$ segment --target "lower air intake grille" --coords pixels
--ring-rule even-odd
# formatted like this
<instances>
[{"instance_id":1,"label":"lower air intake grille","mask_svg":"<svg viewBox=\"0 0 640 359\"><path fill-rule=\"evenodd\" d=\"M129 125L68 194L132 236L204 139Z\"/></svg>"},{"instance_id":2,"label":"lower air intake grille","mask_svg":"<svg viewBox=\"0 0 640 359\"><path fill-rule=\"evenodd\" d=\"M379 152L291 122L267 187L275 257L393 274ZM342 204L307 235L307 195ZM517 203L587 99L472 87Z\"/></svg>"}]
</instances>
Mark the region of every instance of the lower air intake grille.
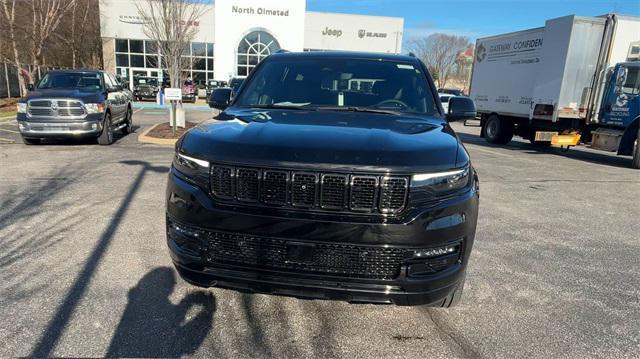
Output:
<instances>
[{"instance_id":1,"label":"lower air intake grille","mask_svg":"<svg viewBox=\"0 0 640 359\"><path fill-rule=\"evenodd\" d=\"M292 258L293 247L300 243L282 239L223 232L207 232L207 243L206 258L209 263L230 264L280 270L290 270L298 273L325 274L358 278L383 279L392 279L398 276L403 258L407 250L399 248L364 246L345 244L320 243L308 244L311 248L308 257L303 260Z\"/></svg>"}]
</instances>

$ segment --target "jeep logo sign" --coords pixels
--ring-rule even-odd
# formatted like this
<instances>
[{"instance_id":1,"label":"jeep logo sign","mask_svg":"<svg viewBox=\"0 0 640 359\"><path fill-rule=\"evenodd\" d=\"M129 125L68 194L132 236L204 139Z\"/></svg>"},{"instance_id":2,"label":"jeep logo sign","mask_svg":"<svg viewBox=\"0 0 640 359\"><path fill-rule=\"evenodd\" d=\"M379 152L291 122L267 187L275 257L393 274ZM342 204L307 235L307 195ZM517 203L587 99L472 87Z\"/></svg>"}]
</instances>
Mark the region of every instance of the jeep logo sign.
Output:
<instances>
[{"instance_id":1,"label":"jeep logo sign","mask_svg":"<svg viewBox=\"0 0 640 359\"><path fill-rule=\"evenodd\" d=\"M342 30L338 29L331 29L327 27L322 31L322 35L327 36L333 36L338 37L342 36Z\"/></svg>"}]
</instances>

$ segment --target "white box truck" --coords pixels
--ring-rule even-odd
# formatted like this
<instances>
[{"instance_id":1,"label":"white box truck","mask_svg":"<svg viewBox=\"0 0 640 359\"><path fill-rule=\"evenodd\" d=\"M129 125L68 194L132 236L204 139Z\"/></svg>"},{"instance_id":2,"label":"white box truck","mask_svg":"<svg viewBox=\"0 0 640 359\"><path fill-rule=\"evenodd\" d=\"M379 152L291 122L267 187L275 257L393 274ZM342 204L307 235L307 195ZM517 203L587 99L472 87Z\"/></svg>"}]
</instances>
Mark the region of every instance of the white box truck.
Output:
<instances>
[{"instance_id":1,"label":"white box truck","mask_svg":"<svg viewBox=\"0 0 640 359\"><path fill-rule=\"evenodd\" d=\"M574 15L548 20L543 27L477 39L469 94L475 102L482 126L481 135L490 143L506 144L515 135L528 139L536 146L559 145L571 146L581 143L589 143L594 148L633 156L632 166L640 169L640 149L638 145L640 111L640 18L612 14L598 17L579 17Z\"/></svg>"}]
</instances>

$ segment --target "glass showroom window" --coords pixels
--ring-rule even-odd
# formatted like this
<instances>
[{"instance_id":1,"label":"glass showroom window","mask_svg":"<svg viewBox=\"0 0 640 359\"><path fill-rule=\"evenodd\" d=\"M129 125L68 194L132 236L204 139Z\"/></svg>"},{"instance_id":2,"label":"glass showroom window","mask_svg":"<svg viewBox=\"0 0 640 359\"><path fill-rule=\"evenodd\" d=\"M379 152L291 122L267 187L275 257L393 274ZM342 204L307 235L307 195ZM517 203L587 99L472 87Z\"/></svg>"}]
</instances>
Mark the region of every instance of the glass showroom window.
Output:
<instances>
[{"instance_id":1,"label":"glass showroom window","mask_svg":"<svg viewBox=\"0 0 640 359\"><path fill-rule=\"evenodd\" d=\"M280 46L277 40L273 36L266 32L262 31L255 31L246 35L240 42L237 52L237 76L247 76L254 67L262 60L271 54L279 50Z\"/></svg>"},{"instance_id":2,"label":"glass showroom window","mask_svg":"<svg viewBox=\"0 0 640 359\"><path fill-rule=\"evenodd\" d=\"M190 52L184 55L184 66L183 71L185 78L190 77L196 85L205 86L207 79L214 79L214 72L213 63L214 56L213 47L213 43L206 43L194 42L191 43Z\"/></svg>"}]
</instances>

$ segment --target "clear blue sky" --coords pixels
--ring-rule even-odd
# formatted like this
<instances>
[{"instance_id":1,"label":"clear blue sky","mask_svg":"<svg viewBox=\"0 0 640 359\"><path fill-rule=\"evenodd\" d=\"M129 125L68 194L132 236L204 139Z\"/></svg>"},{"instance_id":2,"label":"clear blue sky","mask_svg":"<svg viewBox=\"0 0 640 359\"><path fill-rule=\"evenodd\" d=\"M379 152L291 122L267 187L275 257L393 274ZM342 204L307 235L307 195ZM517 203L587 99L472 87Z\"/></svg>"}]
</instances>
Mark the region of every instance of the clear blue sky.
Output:
<instances>
[{"instance_id":1,"label":"clear blue sky","mask_svg":"<svg viewBox=\"0 0 640 359\"><path fill-rule=\"evenodd\" d=\"M441 0L437 1L427 0L307 0L307 11L335 12L403 17L405 21L405 41L412 37L428 35L437 32L442 32L467 36L473 39L480 37L542 26L547 19L573 14L584 16L594 16L614 12L630 15L640 15L640 0L471 0Z\"/></svg>"}]
</instances>

